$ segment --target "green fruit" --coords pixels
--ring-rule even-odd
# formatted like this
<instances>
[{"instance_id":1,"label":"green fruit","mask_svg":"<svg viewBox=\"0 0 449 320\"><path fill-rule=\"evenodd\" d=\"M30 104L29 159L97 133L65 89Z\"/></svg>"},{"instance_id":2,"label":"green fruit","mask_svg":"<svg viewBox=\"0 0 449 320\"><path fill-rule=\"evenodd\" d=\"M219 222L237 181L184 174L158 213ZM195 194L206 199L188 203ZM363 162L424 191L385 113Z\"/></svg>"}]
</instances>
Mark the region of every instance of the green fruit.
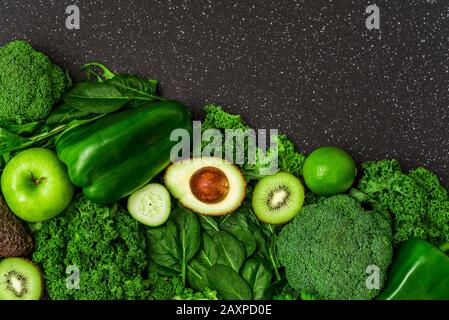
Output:
<instances>
[{"instance_id":1,"label":"green fruit","mask_svg":"<svg viewBox=\"0 0 449 320\"><path fill-rule=\"evenodd\" d=\"M129 198L127 207L129 212L134 219L148 226L155 227L162 225L168 220L171 210L171 201L169 193L165 187L156 183L150 183L132 194Z\"/></svg>"},{"instance_id":2,"label":"green fruit","mask_svg":"<svg viewBox=\"0 0 449 320\"><path fill-rule=\"evenodd\" d=\"M329 196L345 192L351 187L355 179L357 173L357 169L353 159L349 154L341 149L334 147L322 147L313 151L306 159L303 168L303 177L308 188L315 194L325 196Z\"/></svg>"},{"instance_id":3,"label":"green fruit","mask_svg":"<svg viewBox=\"0 0 449 320\"><path fill-rule=\"evenodd\" d=\"M41 222L53 218L64 210L70 203L74 192L74 188L70 181L66 168L59 160L54 152L43 148L32 148L24 151L18 154L8 162L3 172L1 179L1 185L3 194L6 202L13 213L23 220L30 222Z\"/></svg>"},{"instance_id":4,"label":"green fruit","mask_svg":"<svg viewBox=\"0 0 449 320\"><path fill-rule=\"evenodd\" d=\"M189 159L177 162L171 165L166 171L164 179L167 187L171 194L180 201L183 206L188 208L195 212L205 215L215 216L226 215L236 210L241 204L245 198L246 194L246 183L239 168L224 159L218 158L210 158L206 157Z\"/></svg>"},{"instance_id":5,"label":"green fruit","mask_svg":"<svg viewBox=\"0 0 449 320\"><path fill-rule=\"evenodd\" d=\"M284 224L291 220L300 210L304 202L304 189L302 183L294 176L288 173L281 172L274 175L265 177L258 182L255 188L252 201L254 211L259 220L265 223L274 224Z\"/></svg>"},{"instance_id":6,"label":"green fruit","mask_svg":"<svg viewBox=\"0 0 449 320\"><path fill-rule=\"evenodd\" d=\"M20 258L6 258L0 264L0 300L38 300L42 297L43 291L43 283L42 274L39 268L30 261Z\"/></svg>"}]
</instances>

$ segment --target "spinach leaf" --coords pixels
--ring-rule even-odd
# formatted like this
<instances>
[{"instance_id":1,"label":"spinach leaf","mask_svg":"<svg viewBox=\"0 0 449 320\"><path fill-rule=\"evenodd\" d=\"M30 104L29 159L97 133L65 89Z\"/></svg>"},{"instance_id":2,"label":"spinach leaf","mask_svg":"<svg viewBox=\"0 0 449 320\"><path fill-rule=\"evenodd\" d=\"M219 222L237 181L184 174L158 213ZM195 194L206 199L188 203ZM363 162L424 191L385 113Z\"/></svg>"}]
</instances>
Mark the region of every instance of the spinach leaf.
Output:
<instances>
[{"instance_id":1,"label":"spinach leaf","mask_svg":"<svg viewBox=\"0 0 449 320\"><path fill-rule=\"evenodd\" d=\"M210 269L207 274L207 277L211 287L210 289L215 290L219 293L220 297L226 300L251 300L251 290L248 284L236 271L229 267L221 264L217 264Z\"/></svg>"},{"instance_id":2,"label":"spinach leaf","mask_svg":"<svg viewBox=\"0 0 449 320\"><path fill-rule=\"evenodd\" d=\"M249 258L255 251L257 247L256 241L254 237L254 232L256 231L251 224L249 224L245 217L240 210L235 213L228 215L221 221L220 226L221 229L226 231L231 234L244 245L246 254L246 258Z\"/></svg>"},{"instance_id":3,"label":"spinach leaf","mask_svg":"<svg viewBox=\"0 0 449 320\"><path fill-rule=\"evenodd\" d=\"M70 123L71 121L85 119L92 115L91 113L79 110L72 107L67 104L63 104L58 107L52 111L52 112L49 116L46 121L46 125L57 125Z\"/></svg>"},{"instance_id":4,"label":"spinach leaf","mask_svg":"<svg viewBox=\"0 0 449 320\"><path fill-rule=\"evenodd\" d=\"M106 80L114 78L117 75L109 69L104 65L100 63L96 62L89 62L82 67L82 69L85 73L88 80L90 80L93 78L100 82L102 82ZM98 69L101 70L101 74L95 71L94 69Z\"/></svg>"},{"instance_id":5,"label":"spinach leaf","mask_svg":"<svg viewBox=\"0 0 449 320\"><path fill-rule=\"evenodd\" d=\"M217 263L218 261L219 256L218 247L212 238L207 233L203 233L203 244L202 248L198 253L196 257L197 260L201 263L209 267L211 267Z\"/></svg>"},{"instance_id":6,"label":"spinach leaf","mask_svg":"<svg viewBox=\"0 0 449 320\"><path fill-rule=\"evenodd\" d=\"M19 149L24 145L30 142L31 140L27 138L22 137L5 129L0 127L0 154L2 154L10 152Z\"/></svg>"},{"instance_id":7,"label":"spinach leaf","mask_svg":"<svg viewBox=\"0 0 449 320\"><path fill-rule=\"evenodd\" d=\"M165 267L156 263L150 256L148 260L148 274L154 274L156 273L165 276L179 276L179 270L170 268L169 267Z\"/></svg>"},{"instance_id":8,"label":"spinach leaf","mask_svg":"<svg viewBox=\"0 0 449 320\"><path fill-rule=\"evenodd\" d=\"M264 295L264 300L299 300L299 292L291 287L288 283L284 273L282 277L271 284L266 289Z\"/></svg>"},{"instance_id":9,"label":"spinach leaf","mask_svg":"<svg viewBox=\"0 0 449 320\"><path fill-rule=\"evenodd\" d=\"M202 227L204 231L214 233L212 232L218 231L220 230L217 222L214 217L201 215L200 214L199 218L201 226Z\"/></svg>"},{"instance_id":10,"label":"spinach leaf","mask_svg":"<svg viewBox=\"0 0 449 320\"><path fill-rule=\"evenodd\" d=\"M122 95L122 92L112 84L93 82L81 82L73 86L71 90L64 95L64 102L68 105L83 112L94 113L109 113L117 111L125 105L130 99L130 97Z\"/></svg>"},{"instance_id":11,"label":"spinach leaf","mask_svg":"<svg viewBox=\"0 0 449 320\"><path fill-rule=\"evenodd\" d=\"M217 245L219 254L217 263L228 266L235 270L238 273L246 257L245 250L242 244L233 236L229 233L225 231L219 231L214 234L213 237L214 240Z\"/></svg>"},{"instance_id":12,"label":"spinach leaf","mask_svg":"<svg viewBox=\"0 0 449 320\"><path fill-rule=\"evenodd\" d=\"M175 210L172 214L174 218L174 222L178 230L178 249L180 253L181 273L182 278L185 285L187 264L195 255L198 251L200 247L201 243L201 233L200 224L197 217L195 213L183 208Z\"/></svg>"},{"instance_id":13,"label":"spinach leaf","mask_svg":"<svg viewBox=\"0 0 449 320\"><path fill-rule=\"evenodd\" d=\"M214 241L207 233L203 233L202 246L200 250L191 262L189 263L187 271L187 277L190 284L195 290L200 291L204 291L209 285L206 274L209 269L217 263L219 254L217 245Z\"/></svg>"},{"instance_id":14,"label":"spinach leaf","mask_svg":"<svg viewBox=\"0 0 449 320\"><path fill-rule=\"evenodd\" d=\"M42 126L42 122L40 121L21 124L18 124L5 121L0 121L0 127L3 128L11 133L18 135L27 135L31 134L35 132Z\"/></svg>"},{"instance_id":15,"label":"spinach leaf","mask_svg":"<svg viewBox=\"0 0 449 320\"><path fill-rule=\"evenodd\" d=\"M111 84L115 86L124 96L130 96L150 98L152 97L155 100L160 100L160 96L156 96L156 91L158 82L155 80L147 80L136 76L128 75L123 75L119 74L105 82L107 84Z\"/></svg>"},{"instance_id":16,"label":"spinach leaf","mask_svg":"<svg viewBox=\"0 0 449 320\"><path fill-rule=\"evenodd\" d=\"M272 278L272 273L269 266L268 267L262 259L255 257L246 261L242 269L241 276L247 281L251 288L252 292L252 298L255 300L259 300L263 299L266 288L270 285Z\"/></svg>"},{"instance_id":17,"label":"spinach leaf","mask_svg":"<svg viewBox=\"0 0 449 320\"><path fill-rule=\"evenodd\" d=\"M177 227L172 220L169 220L165 226L154 228L149 228L147 232L148 240L149 255L155 262L161 266L175 270L181 273L181 257L179 247L179 237Z\"/></svg>"},{"instance_id":18,"label":"spinach leaf","mask_svg":"<svg viewBox=\"0 0 449 320\"><path fill-rule=\"evenodd\" d=\"M197 291L203 291L210 286L207 277L207 272L211 269L207 265L201 264L198 260L194 259L187 265L187 278L188 282L193 289Z\"/></svg>"}]
</instances>

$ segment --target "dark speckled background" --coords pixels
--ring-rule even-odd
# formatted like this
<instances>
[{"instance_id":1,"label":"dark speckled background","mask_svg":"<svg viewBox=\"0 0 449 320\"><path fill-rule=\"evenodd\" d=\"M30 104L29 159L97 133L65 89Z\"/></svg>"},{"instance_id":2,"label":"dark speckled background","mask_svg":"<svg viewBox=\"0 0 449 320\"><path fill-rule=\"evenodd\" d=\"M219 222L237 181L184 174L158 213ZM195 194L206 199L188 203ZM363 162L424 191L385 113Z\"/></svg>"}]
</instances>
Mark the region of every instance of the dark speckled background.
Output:
<instances>
[{"instance_id":1,"label":"dark speckled background","mask_svg":"<svg viewBox=\"0 0 449 320\"><path fill-rule=\"evenodd\" d=\"M74 74L80 65L91 60L101 61L117 71L138 74L160 79L163 94L185 101L199 117L203 104L213 102L241 115L255 128L278 128L293 138L301 150L308 151L320 145L338 145L350 151L358 162L389 157L400 159L405 168L424 165L438 173L449 187L449 0L374 1L381 8L381 31L368 31L365 27L365 8L375 0L328 1L315 0L243 1L151 1L125 0L83 1L3 0L0 5L0 45L17 38L26 39ZM73 2L81 8L81 30L65 30L65 7Z\"/></svg>"}]
</instances>

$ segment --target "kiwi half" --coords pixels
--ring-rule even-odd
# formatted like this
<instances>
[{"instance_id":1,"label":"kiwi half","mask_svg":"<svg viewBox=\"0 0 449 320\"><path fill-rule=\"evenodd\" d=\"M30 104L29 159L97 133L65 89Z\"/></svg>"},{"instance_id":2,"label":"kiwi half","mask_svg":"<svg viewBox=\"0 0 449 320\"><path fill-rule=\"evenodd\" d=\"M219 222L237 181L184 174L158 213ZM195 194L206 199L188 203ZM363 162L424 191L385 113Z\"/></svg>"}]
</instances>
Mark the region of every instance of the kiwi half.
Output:
<instances>
[{"instance_id":1,"label":"kiwi half","mask_svg":"<svg viewBox=\"0 0 449 320\"><path fill-rule=\"evenodd\" d=\"M258 182L255 188L252 201L254 211L259 220L265 223L274 224L284 224L291 220L300 210L304 202L305 193L304 192L304 188L300 180L288 173L281 172L270 176L266 176Z\"/></svg>"},{"instance_id":2,"label":"kiwi half","mask_svg":"<svg viewBox=\"0 0 449 320\"><path fill-rule=\"evenodd\" d=\"M43 291L43 287L42 274L38 266L37 266L30 261L22 258L7 258L0 262L0 300L38 300L42 297Z\"/></svg>"}]
</instances>

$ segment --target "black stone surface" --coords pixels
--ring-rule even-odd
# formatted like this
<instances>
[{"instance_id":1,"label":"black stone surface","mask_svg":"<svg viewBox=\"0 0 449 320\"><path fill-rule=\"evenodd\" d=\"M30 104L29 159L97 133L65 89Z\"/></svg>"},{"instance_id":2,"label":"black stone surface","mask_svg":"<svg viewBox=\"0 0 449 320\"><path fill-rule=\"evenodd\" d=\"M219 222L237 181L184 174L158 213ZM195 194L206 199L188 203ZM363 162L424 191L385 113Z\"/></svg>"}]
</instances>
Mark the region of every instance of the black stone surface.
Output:
<instances>
[{"instance_id":1,"label":"black stone surface","mask_svg":"<svg viewBox=\"0 0 449 320\"><path fill-rule=\"evenodd\" d=\"M362 0L342 1L300 0L260 1L255 0L217 1L141 1L135 0L83 1L3 0L0 5L0 44L19 38L29 40L33 46L49 55L54 61L75 74L81 64L93 60L101 61L118 72L134 73L161 80L161 91L169 97L180 99L189 105L199 118L203 104L214 102L235 113L241 114L254 128L277 128L294 139L300 149L307 152L320 145L336 145L347 149L358 162L386 158L398 158L406 169L423 165L435 171L449 187L449 1L445 0ZM381 11L381 30L368 31L365 26L365 6L377 3ZM74 3L81 8L81 30L65 29L65 7Z\"/></svg>"}]
</instances>

